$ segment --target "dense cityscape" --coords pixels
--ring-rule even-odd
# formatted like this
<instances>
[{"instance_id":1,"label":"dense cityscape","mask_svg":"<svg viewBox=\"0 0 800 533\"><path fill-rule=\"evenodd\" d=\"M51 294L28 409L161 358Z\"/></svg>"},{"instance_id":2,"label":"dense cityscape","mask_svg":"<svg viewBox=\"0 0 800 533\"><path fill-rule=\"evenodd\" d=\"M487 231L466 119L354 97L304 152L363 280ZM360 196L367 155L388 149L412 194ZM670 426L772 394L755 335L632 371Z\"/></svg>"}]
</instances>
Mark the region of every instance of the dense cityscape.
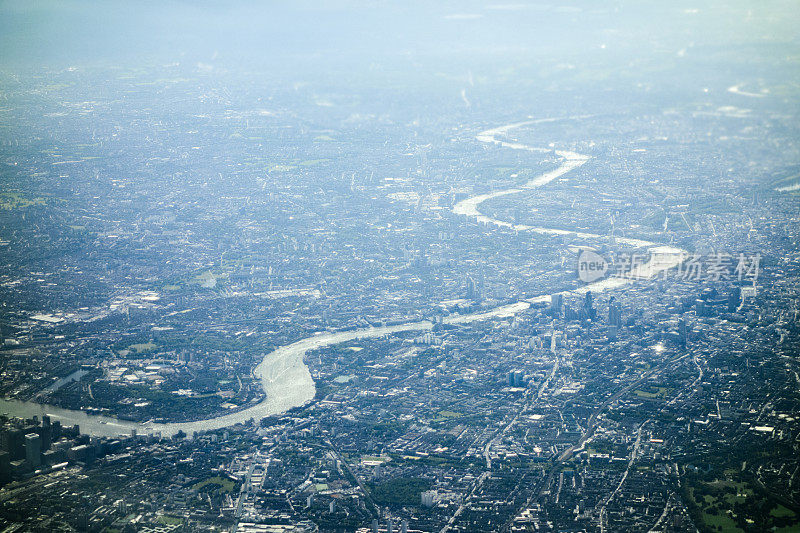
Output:
<instances>
[{"instance_id":1,"label":"dense cityscape","mask_svg":"<svg viewBox=\"0 0 800 533\"><path fill-rule=\"evenodd\" d=\"M262 7L218 13L209 6L189 9L170 40L121 58L127 37L102 29L90 52L67 39L44 59L32 40L46 10L91 28L92 3L46 4L3 6L10 29L0 53L0 531L185 532L680 532L800 530L800 142L798 10L791 2L664 6L621 2L615 7L484 4L394 7L351 4L275 8L267 42L280 41L282 23L318 30L273 46L275 57L237 55L244 43L260 43L244 18L264 15ZM244 25L235 45L218 41L203 17ZM155 22L115 13L109 28L150 28ZM568 43L534 44L529 31L554 38L562 27L572 38ZM398 26L400 45L373 35ZM509 33L488 42L486 35L506 24ZM192 30L209 41L198 45L183 33Z\"/></svg>"}]
</instances>

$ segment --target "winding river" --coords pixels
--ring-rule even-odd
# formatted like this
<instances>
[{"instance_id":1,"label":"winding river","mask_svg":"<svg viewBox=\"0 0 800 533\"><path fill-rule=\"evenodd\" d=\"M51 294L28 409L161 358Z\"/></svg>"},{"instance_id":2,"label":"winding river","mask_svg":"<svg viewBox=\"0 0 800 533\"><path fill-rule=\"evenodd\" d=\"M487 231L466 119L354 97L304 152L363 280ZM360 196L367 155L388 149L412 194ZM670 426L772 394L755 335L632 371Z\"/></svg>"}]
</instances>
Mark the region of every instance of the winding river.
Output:
<instances>
[{"instance_id":1,"label":"winding river","mask_svg":"<svg viewBox=\"0 0 800 533\"><path fill-rule=\"evenodd\" d=\"M433 324L428 321L417 321L390 326L365 328L340 332L321 332L277 349L267 354L253 372L261 381L267 398L257 404L239 411L199 421L176 423L143 423L123 421L110 417L89 415L84 412L63 409L49 405L13 400L0 400L0 411L14 416L27 417L46 414L66 425L80 424L82 434L112 437L129 434L135 429L139 434L159 433L163 436L170 436L182 431L187 434L221 428L282 413L293 407L300 406L312 400L315 394L315 385L309 370L303 360L305 353L309 350L362 338L372 338L400 332L431 330ZM492 199L516 194L545 185L585 164L591 157L570 151L556 150L555 154L561 158L560 167L542 174L517 187L470 197L452 207L455 214L476 218L478 222L517 231L569 236L585 240L604 240L603 235L510 223L484 215L478 210L481 204ZM637 268L626 278L609 277L576 289L571 294L582 294L588 291L598 292L621 287L638 279L650 278L681 263L686 254L684 250L638 239L616 238L618 243L649 250L651 260ZM532 304L550 302L550 295L544 295L470 314L448 316L443 321L448 324L462 324L491 318L512 316L529 308ZM507 139L510 131L519 127L554 121L558 119L541 119L511 124L485 131L477 135L478 141L512 149L541 153L552 153L552 150L527 145Z\"/></svg>"}]
</instances>

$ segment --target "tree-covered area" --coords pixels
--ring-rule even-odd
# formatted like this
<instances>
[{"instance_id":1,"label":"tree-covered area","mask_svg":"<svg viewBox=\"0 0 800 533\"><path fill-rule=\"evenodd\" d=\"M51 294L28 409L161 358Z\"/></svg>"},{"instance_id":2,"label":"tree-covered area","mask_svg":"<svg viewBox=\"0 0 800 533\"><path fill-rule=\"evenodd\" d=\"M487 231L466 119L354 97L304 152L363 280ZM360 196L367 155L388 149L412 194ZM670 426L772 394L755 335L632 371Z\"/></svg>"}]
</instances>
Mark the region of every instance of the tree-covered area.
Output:
<instances>
[{"instance_id":1,"label":"tree-covered area","mask_svg":"<svg viewBox=\"0 0 800 533\"><path fill-rule=\"evenodd\" d=\"M369 487L373 500L380 505L393 506L404 506L419 505L421 493L431 488L432 481L420 478L397 478L378 484L371 484Z\"/></svg>"}]
</instances>

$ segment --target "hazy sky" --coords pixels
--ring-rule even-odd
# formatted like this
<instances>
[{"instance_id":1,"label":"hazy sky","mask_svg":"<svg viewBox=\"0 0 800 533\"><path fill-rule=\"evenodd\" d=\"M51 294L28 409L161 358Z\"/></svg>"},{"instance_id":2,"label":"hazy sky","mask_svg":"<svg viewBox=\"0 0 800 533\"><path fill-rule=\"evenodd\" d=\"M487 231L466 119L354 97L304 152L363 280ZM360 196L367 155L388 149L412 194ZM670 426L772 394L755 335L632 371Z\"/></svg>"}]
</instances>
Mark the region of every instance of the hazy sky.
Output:
<instances>
[{"instance_id":1,"label":"hazy sky","mask_svg":"<svg viewBox=\"0 0 800 533\"><path fill-rule=\"evenodd\" d=\"M171 2L57 1L18 1L0 2L0 63L7 65L61 65L104 61L121 62L178 60L236 62L290 66L296 56L315 57L340 65L369 66L370 61L398 58L513 61L512 53L521 58L544 55L614 63L634 55L691 53L693 47L735 44L784 46L789 54L797 51L800 10L796 1L723 2L620 2L524 3L499 1L433 2L374 2L352 1L320 2Z\"/></svg>"}]
</instances>

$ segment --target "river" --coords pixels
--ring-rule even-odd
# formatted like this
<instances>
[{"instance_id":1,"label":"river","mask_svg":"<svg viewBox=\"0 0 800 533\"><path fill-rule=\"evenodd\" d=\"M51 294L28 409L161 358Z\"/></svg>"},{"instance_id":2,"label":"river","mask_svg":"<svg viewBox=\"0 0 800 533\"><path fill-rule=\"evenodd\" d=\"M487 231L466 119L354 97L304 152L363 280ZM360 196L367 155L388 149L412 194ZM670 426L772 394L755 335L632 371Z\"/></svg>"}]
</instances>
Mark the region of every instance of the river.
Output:
<instances>
[{"instance_id":1,"label":"river","mask_svg":"<svg viewBox=\"0 0 800 533\"><path fill-rule=\"evenodd\" d=\"M0 411L12 416L25 417L48 415L66 425L80 424L81 432L89 435L113 437L130 434L133 429L139 434L159 433L163 436L171 436L181 431L189 435L195 432L219 429L253 419L257 421L265 417L282 413L294 407L301 406L313 399L315 392L314 381L303 359L308 350L337 344L361 338L373 338L400 332L431 330L432 322L416 321L397 325L365 328L339 332L321 332L269 352L253 372L261 381L266 397L262 402L238 411L199 421L172 423L145 423L125 421L36 403L4 399L0 400ZM543 186L586 163L591 157L562 149L554 152L562 161L558 168L544 173L518 187L470 197L456 204L453 209L454 214L477 218L478 222L515 230L546 234L571 236L586 240L602 240L602 235L511 223L486 216L479 211L479 206L487 200L520 193L530 189ZM653 277L664 270L677 266L687 254L684 250L638 239L616 238L616 242L639 248L648 248L658 256L637 269L630 278L609 277L583 286L572 293L582 294L588 291L597 292L619 288L637 279ZM529 308L533 304L550 302L550 295L543 295L483 311L462 315L454 314L443 319L446 324L461 324L498 317L512 316ZM513 149L541 153L554 153L552 150L501 139L513 129L523 126L552 121L557 119L541 119L516 123L484 131L476 136L478 141Z\"/></svg>"}]
</instances>

